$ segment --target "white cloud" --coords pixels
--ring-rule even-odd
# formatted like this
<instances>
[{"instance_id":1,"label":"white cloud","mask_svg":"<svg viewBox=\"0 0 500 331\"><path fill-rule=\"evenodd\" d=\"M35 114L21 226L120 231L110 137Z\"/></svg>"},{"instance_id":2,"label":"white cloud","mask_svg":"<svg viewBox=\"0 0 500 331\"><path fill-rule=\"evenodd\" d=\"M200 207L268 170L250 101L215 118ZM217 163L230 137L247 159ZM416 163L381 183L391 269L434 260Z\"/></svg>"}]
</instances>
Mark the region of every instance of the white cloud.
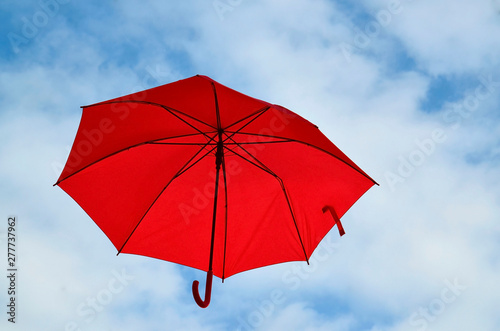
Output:
<instances>
[{"instance_id":1,"label":"white cloud","mask_svg":"<svg viewBox=\"0 0 500 331\"><path fill-rule=\"evenodd\" d=\"M496 37L499 33L500 25L500 17L493 9L490 1L473 1L469 0L451 1L401 1L402 13L386 28L401 40L411 56L415 58L419 67L434 75L441 74L458 74L472 72L476 72L496 63L500 49L499 49ZM374 6L386 4L386 1L368 1Z\"/></svg>"},{"instance_id":2,"label":"white cloud","mask_svg":"<svg viewBox=\"0 0 500 331\"><path fill-rule=\"evenodd\" d=\"M346 330L350 330L356 323L352 316L342 316L333 320L328 319L303 303L296 303L288 306L279 312L279 314L270 320L262 323L262 328L266 330L295 330L318 331L337 330L341 331ZM249 320L250 325L259 325L259 319L255 317Z\"/></svg>"}]
</instances>

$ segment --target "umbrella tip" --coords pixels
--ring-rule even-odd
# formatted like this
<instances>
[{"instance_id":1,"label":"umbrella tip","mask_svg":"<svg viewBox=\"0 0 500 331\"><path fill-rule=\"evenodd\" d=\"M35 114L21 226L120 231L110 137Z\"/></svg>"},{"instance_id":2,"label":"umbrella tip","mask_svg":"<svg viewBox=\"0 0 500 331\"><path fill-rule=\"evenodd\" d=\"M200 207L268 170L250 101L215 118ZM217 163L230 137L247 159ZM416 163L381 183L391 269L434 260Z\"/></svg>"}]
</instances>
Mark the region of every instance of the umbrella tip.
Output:
<instances>
[{"instance_id":1,"label":"umbrella tip","mask_svg":"<svg viewBox=\"0 0 500 331\"><path fill-rule=\"evenodd\" d=\"M212 81L214 80L209 77L209 76L198 74L194 77L197 77L205 79L211 81Z\"/></svg>"}]
</instances>

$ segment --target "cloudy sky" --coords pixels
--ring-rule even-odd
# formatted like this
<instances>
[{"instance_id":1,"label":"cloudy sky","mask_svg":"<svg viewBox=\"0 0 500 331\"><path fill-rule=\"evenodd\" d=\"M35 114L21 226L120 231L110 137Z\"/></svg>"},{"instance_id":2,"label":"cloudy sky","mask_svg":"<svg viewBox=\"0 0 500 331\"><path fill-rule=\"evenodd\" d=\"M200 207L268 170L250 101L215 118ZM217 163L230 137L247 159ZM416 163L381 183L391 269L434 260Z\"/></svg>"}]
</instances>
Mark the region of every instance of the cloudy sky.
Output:
<instances>
[{"instance_id":1,"label":"cloudy sky","mask_svg":"<svg viewBox=\"0 0 500 331\"><path fill-rule=\"evenodd\" d=\"M2 0L0 15L0 238L3 273L7 274L7 220L16 216L17 273L16 326L7 321L8 278L0 280L1 330L269 330L348 331L499 330L500 278L500 120L500 1L496 0L286 0L146 1ZM378 182L342 219L347 234L340 239L336 229L330 232L313 255L310 263L288 263L246 272L214 284L212 303L205 311L197 307L191 296L191 281L204 278L204 273L163 261L125 254L117 256L115 248L79 206L58 187L53 187L66 160L79 123L83 106L202 73L239 91L291 109L315 123L343 151Z\"/></svg>"}]
</instances>

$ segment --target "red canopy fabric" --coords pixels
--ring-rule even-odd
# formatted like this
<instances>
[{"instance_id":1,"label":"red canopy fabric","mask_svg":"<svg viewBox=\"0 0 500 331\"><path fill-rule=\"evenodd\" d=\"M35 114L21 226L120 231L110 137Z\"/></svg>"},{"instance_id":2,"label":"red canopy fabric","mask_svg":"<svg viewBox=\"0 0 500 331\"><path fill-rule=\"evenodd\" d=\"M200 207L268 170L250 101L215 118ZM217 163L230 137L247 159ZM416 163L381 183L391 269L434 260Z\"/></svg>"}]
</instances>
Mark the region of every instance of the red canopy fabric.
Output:
<instances>
[{"instance_id":1,"label":"red canopy fabric","mask_svg":"<svg viewBox=\"0 0 500 331\"><path fill-rule=\"evenodd\" d=\"M56 183L82 207L108 237L119 252L149 256L208 271L211 249L213 204L215 189L217 143L222 144L223 157L218 189L213 254L213 273L222 279L243 271L282 262L307 260L322 239L345 213L375 182L320 132L318 128L300 116L283 107L252 98L229 88L205 76L195 76L187 79L85 107L74 143L64 170Z\"/></svg>"}]
</instances>

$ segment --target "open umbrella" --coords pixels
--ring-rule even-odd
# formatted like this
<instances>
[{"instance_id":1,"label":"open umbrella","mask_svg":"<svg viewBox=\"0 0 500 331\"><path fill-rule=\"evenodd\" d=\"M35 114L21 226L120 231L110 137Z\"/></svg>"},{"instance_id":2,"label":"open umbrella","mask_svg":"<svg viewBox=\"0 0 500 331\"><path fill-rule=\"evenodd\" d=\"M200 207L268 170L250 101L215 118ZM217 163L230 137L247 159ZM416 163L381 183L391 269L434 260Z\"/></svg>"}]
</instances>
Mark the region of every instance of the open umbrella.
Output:
<instances>
[{"instance_id":1,"label":"open umbrella","mask_svg":"<svg viewBox=\"0 0 500 331\"><path fill-rule=\"evenodd\" d=\"M207 77L197 76L118 98L84 107L80 125L65 167L56 183L82 207L106 235L120 253L138 254L169 261L207 271L207 280L204 300L198 295L198 281L193 282L193 294L198 305L206 308L210 301L213 275L224 279L242 271L289 261L307 261L322 239L335 224L341 235L345 232L339 219L375 182L319 131L318 127L286 108L246 96Z\"/></svg>"}]
</instances>

